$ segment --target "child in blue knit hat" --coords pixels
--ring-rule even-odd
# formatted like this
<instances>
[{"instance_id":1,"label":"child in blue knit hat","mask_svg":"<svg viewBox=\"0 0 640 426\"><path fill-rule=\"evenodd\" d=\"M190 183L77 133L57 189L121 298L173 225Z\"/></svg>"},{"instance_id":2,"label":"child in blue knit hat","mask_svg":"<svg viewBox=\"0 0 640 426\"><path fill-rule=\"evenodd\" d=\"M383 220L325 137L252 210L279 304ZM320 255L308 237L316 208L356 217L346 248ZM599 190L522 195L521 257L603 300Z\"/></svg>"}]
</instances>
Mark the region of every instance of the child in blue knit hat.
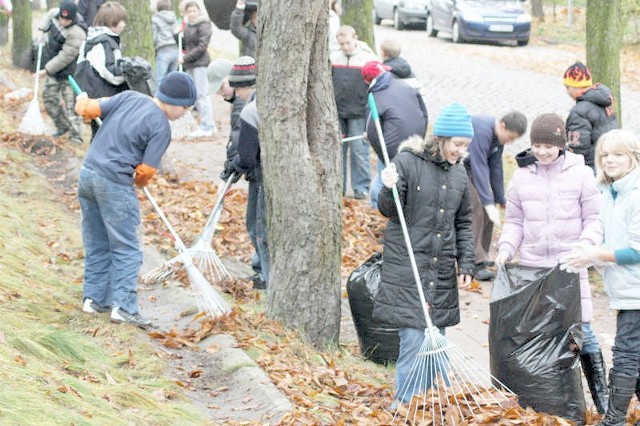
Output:
<instances>
[{"instance_id":1,"label":"child in blue knit hat","mask_svg":"<svg viewBox=\"0 0 640 426\"><path fill-rule=\"evenodd\" d=\"M378 198L378 206L381 213L389 219L384 236L383 261L379 291L374 303L373 318L399 328L400 350L396 366L396 380L395 403L408 403L413 395L424 393L432 386L433 374L422 378L411 369L425 337L426 320L416 284L392 192L393 186L397 188L421 281L422 288L433 324L444 334L444 329L459 323L460 317L457 287L470 284L474 270L474 246L471 228L471 208L466 171L461 163L473 136L471 116L462 105L454 103L444 108L435 121L431 138L412 137L403 142L392 162L382 171L381 176L384 187ZM441 364L435 368L446 378L445 365Z\"/></svg>"},{"instance_id":2,"label":"child in blue knit hat","mask_svg":"<svg viewBox=\"0 0 640 426\"><path fill-rule=\"evenodd\" d=\"M78 187L78 196L82 214L82 232L85 255L85 264L83 288L83 311L89 313L106 312L111 311L111 321L118 323L126 322L143 328L150 326L150 322L138 314L137 291L138 274L142 263L142 252L137 232L141 221L138 200L134 186L145 187L158 169L171 140L170 120L178 119L195 103L197 95L193 80L186 73L170 72L161 82L155 97L150 97L136 91L124 91L110 98L90 99L85 92L77 97L75 110L78 115L88 119L102 118L103 122L96 134L94 142L90 146L80 172Z\"/></svg>"}]
</instances>

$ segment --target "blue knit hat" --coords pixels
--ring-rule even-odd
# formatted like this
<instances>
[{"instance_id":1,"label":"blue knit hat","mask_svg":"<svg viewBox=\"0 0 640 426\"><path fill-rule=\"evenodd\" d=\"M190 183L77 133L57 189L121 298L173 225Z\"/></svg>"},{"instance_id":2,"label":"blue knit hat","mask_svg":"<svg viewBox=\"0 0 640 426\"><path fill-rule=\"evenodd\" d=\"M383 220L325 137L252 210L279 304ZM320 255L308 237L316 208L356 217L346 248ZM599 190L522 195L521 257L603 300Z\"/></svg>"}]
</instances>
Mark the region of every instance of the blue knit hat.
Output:
<instances>
[{"instance_id":1,"label":"blue knit hat","mask_svg":"<svg viewBox=\"0 0 640 426\"><path fill-rule=\"evenodd\" d=\"M197 97L196 88L192 79L188 74L176 71L173 71L166 75L162 80L156 92L156 98L165 103L178 106L190 106L194 105Z\"/></svg>"},{"instance_id":2,"label":"blue knit hat","mask_svg":"<svg viewBox=\"0 0 640 426\"><path fill-rule=\"evenodd\" d=\"M435 122L432 132L434 136L451 137L464 137L473 138L474 134L471 118L471 116L465 107L458 103L453 103L442 109Z\"/></svg>"}]
</instances>

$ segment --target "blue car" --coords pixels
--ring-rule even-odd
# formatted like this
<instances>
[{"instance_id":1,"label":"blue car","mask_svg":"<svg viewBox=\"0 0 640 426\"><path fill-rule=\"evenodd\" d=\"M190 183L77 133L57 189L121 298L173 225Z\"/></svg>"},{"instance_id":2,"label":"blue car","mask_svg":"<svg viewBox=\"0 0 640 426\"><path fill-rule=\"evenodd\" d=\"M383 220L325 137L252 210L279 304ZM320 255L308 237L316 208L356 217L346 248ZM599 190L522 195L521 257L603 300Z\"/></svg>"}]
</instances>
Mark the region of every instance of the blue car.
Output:
<instances>
[{"instance_id":1,"label":"blue car","mask_svg":"<svg viewBox=\"0 0 640 426\"><path fill-rule=\"evenodd\" d=\"M454 43L461 43L467 41L482 41L491 42L514 41L520 46L524 46L529 43L531 28L531 17L522 6L522 1L510 0L428 0L428 7L426 27L428 35L434 37L440 32L450 33Z\"/></svg>"}]
</instances>

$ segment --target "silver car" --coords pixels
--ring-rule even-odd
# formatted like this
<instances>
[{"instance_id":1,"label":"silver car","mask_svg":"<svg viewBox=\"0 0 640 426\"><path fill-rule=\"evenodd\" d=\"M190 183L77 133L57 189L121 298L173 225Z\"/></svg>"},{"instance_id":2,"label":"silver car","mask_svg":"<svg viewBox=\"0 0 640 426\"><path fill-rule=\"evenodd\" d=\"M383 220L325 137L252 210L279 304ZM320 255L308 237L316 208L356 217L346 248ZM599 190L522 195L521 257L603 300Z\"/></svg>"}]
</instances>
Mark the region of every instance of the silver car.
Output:
<instances>
[{"instance_id":1,"label":"silver car","mask_svg":"<svg viewBox=\"0 0 640 426\"><path fill-rule=\"evenodd\" d=\"M403 30L407 26L415 26L421 29L426 29L427 7L428 0L374 0L374 18L375 24L379 25L383 19L392 19L394 24L394 28L398 30Z\"/></svg>"}]
</instances>

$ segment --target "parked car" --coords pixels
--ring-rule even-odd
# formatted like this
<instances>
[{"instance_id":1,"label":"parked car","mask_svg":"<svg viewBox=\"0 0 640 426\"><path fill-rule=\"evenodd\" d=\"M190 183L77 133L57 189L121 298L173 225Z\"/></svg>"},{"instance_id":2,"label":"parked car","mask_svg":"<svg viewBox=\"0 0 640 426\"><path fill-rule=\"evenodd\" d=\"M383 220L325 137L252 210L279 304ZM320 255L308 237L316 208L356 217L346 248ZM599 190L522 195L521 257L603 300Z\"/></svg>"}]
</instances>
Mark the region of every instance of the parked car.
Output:
<instances>
[{"instance_id":1,"label":"parked car","mask_svg":"<svg viewBox=\"0 0 640 426\"><path fill-rule=\"evenodd\" d=\"M531 22L531 17L522 6L522 0L429 0L427 16L426 29L429 36L434 37L441 31L452 34L453 43L461 43L465 41L479 41L498 42L507 40L515 40L520 47L528 44L530 38Z\"/></svg>"},{"instance_id":2,"label":"parked car","mask_svg":"<svg viewBox=\"0 0 640 426\"><path fill-rule=\"evenodd\" d=\"M427 14L427 6L428 0L374 0L374 18L375 24L379 25L383 19L392 19L394 24L394 28L398 30L403 30L407 26L411 25L424 29L426 24Z\"/></svg>"}]
</instances>

